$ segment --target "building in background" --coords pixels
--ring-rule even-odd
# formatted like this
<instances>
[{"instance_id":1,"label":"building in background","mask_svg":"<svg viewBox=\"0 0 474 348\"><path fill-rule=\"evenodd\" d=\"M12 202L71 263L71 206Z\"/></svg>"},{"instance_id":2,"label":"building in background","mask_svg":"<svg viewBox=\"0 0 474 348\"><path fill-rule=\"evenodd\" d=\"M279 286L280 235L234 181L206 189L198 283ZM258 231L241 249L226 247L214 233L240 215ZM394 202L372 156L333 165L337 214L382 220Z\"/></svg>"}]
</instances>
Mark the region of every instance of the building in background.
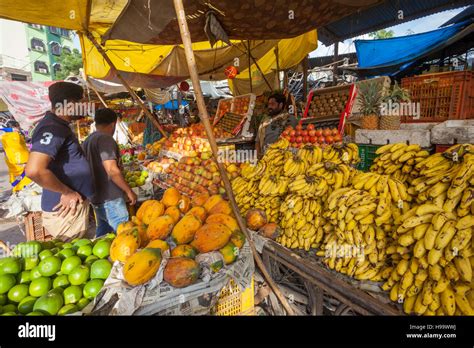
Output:
<instances>
[{"instance_id":1,"label":"building in background","mask_svg":"<svg viewBox=\"0 0 474 348\"><path fill-rule=\"evenodd\" d=\"M7 80L40 81L47 81L55 79L55 75L61 68L58 58L64 50L72 51L73 47L72 34L69 30L53 27L32 24L28 24L6 20L0 20L0 79Z\"/></svg>"}]
</instances>

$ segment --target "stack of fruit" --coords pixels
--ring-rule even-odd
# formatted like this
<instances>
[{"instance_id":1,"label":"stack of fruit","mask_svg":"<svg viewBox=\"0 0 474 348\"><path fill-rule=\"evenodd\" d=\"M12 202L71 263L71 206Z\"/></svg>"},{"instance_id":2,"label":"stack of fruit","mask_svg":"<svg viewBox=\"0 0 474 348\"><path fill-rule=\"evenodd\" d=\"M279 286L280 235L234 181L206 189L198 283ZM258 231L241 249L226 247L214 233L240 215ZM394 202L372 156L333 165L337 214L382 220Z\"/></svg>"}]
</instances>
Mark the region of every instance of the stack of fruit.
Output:
<instances>
[{"instance_id":1,"label":"stack of fruit","mask_svg":"<svg viewBox=\"0 0 474 348\"><path fill-rule=\"evenodd\" d=\"M403 303L404 312L421 315L474 315L474 293L472 289L472 271L474 264L472 230L474 223L474 178L473 174L474 162L474 146L467 144L454 146L443 153L432 155L417 164L420 176L412 182L412 188L416 195L417 204L402 217L403 224L397 230L398 235L397 244L386 251L392 255L393 262L388 269L391 273L389 278L382 288L390 291L391 300Z\"/></svg>"},{"instance_id":2,"label":"stack of fruit","mask_svg":"<svg viewBox=\"0 0 474 348\"><path fill-rule=\"evenodd\" d=\"M372 172L376 172L380 174L385 174L392 175L393 178L410 183L419 176L418 164L424 160L429 156L429 151L423 150L418 144L408 145L404 143L396 143L394 144L388 144L377 149L376 154L378 155L370 169Z\"/></svg>"},{"instance_id":3,"label":"stack of fruit","mask_svg":"<svg viewBox=\"0 0 474 348\"><path fill-rule=\"evenodd\" d=\"M169 166L169 165L177 162L175 159L166 157L167 156L163 156L160 160L150 162L146 167L151 172L159 174L163 174Z\"/></svg>"},{"instance_id":4,"label":"stack of fruit","mask_svg":"<svg viewBox=\"0 0 474 348\"><path fill-rule=\"evenodd\" d=\"M190 196L198 193L221 194L225 193L222 180L219 171L217 163L211 157L210 152L204 152L198 157L182 157L179 162L170 164L166 170L168 177L166 181L170 186L174 186L180 191ZM240 172L240 168L238 164L226 162L224 164L228 175L230 179L237 177Z\"/></svg>"},{"instance_id":5,"label":"stack of fruit","mask_svg":"<svg viewBox=\"0 0 474 348\"><path fill-rule=\"evenodd\" d=\"M318 94L314 95L309 108L309 117L318 117L339 116L344 109L348 100L349 96L349 89L345 89L337 92Z\"/></svg>"},{"instance_id":6,"label":"stack of fruit","mask_svg":"<svg viewBox=\"0 0 474 348\"><path fill-rule=\"evenodd\" d=\"M333 144L339 144L342 142L342 138L337 129L335 128L331 129L327 128L323 129L316 129L314 125L310 124L305 127L301 124L299 124L294 128L291 126L288 127L283 131L281 136L286 139L291 143L291 147L295 148L299 148L307 144L312 144L319 145L323 146Z\"/></svg>"},{"instance_id":7,"label":"stack of fruit","mask_svg":"<svg viewBox=\"0 0 474 348\"><path fill-rule=\"evenodd\" d=\"M211 152L210 145L206 137L206 134L203 126L200 122L199 124L194 124L186 128L180 128L171 134L169 138L164 141L162 145L163 149L185 156L195 157L198 153L205 152ZM213 131L216 138L227 138L232 136L231 134L218 127L214 127Z\"/></svg>"},{"instance_id":8,"label":"stack of fruit","mask_svg":"<svg viewBox=\"0 0 474 348\"><path fill-rule=\"evenodd\" d=\"M148 171L144 170L140 171L130 171L124 170L124 176L127 183L131 188L143 186L147 181L147 178L149 182L150 180Z\"/></svg>"},{"instance_id":9,"label":"stack of fruit","mask_svg":"<svg viewBox=\"0 0 474 348\"><path fill-rule=\"evenodd\" d=\"M176 188L169 188L165 192L161 201L151 200L144 202L130 222L125 223L120 226L117 237L111 245L111 258L124 263L123 272L124 278L129 284L134 286L146 283L154 277L160 266L163 252L170 249L171 257L168 261L164 270L164 280L174 287L186 287L196 282L200 274L200 265L195 259L199 254L211 252L219 252L220 260L211 265L211 269L216 272L224 266L233 263L239 255L239 249L245 244L245 236L240 230L236 221L232 216L230 204L219 195L210 196L206 194L196 195L192 201L186 196L182 196Z\"/></svg>"},{"instance_id":10,"label":"stack of fruit","mask_svg":"<svg viewBox=\"0 0 474 348\"><path fill-rule=\"evenodd\" d=\"M154 157L158 156L161 150L161 148L163 144L166 140L164 137L159 140L155 142L152 144L147 144L146 146L146 150L148 154L150 157Z\"/></svg>"},{"instance_id":11,"label":"stack of fruit","mask_svg":"<svg viewBox=\"0 0 474 348\"><path fill-rule=\"evenodd\" d=\"M112 239L116 236L112 234L93 241L86 239L74 240L68 244L59 241L41 242L32 241L18 244L12 252L12 256L0 259L0 312L4 315L66 315L82 310L100 291L111 270L112 264L107 260Z\"/></svg>"}]
</instances>

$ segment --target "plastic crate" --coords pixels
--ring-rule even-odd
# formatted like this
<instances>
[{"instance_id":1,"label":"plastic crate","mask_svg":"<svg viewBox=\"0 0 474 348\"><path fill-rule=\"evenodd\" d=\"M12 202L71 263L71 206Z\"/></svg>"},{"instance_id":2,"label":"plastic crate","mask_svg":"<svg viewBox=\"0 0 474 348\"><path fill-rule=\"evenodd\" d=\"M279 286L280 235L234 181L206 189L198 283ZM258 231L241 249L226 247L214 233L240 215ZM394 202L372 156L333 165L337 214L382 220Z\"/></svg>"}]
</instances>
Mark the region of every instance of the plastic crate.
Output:
<instances>
[{"instance_id":1,"label":"plastic crate","mask_svg":"<svg viewBox=\"0 0 474 348\"><path fill-rule=\"evenodd\" d=\"M413 122L442 122L448 120L459 119L457 120L474 118L474 71L460 71L458 72L436 73L404 78L402 80L402 87L410 91L411 97L411 101L415 103L420 103L421 114L419 120L412 117L402 116L402 122L412 123Z\"/></svg>"},{"instance_id":2,"label":"plastic crate","mask_svg":"<svg viewBox=\"0 0 474 348\"><path fill-rule=\"evenodd\" d=\"M26 237L27 241L47 241L53 239L51 235L47 233L42 224L42 212L29 212L25 218L25 225Z\"/></svg>"},{"instance_id":3,"label":"plastic crate","mask_svg":"<svg viewBox=\"0 0 474 348\"><path fill-rule=\"evenodd\" d=\"M254 315L254 277L252 276L250 287L242 291L236 283L231 279L228 285L222 290L218 300L213 310L213 314L219 316Z\"/></svg>"},{"instance_id":4,"label":"plastic crate","mask_svg":"<svg viewBox=\"0 0 474 348\"><path fill-rule=\"evenodd\" d=\"M381 145L372 145L358 144L359 152L359 156L361 160L361 161L358 165L357 169L364 171L368 171L373 163L375 159L377 156L375 152L376 152L379 147L381 147Z\"/></svg>"}]
</instances>

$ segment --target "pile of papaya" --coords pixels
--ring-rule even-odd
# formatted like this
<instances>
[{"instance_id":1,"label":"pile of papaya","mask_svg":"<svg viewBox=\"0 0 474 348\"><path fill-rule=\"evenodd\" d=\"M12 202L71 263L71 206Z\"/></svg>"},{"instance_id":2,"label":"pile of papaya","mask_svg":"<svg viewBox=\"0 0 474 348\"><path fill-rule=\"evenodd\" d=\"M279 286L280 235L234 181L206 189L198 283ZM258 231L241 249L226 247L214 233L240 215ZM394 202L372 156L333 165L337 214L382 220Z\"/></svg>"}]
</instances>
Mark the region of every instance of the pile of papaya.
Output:
<instances>
[{"instance_id":1,"label":"pile of papaya","mask_svg":"<svg viewBox=\"0 0 474 348\"><path fill-rule=\"evenodd\" d=\"M200 254L212 252L219 252L222 257L211 265L212 272L217 272L223 267L232 263L238 258L239 252L245 242L245 236L240 229L234 216L230 204L220 195L198 194L190 198L181 194L176 188L171 187L165 191L161 200L147 200L138 209L136 215L128 222L120 224L117 231L117 236L111 246L110 255L113 261L119 260L124 263L123 272L124 278L128 284L134 286L146 283L155 276L161 264L164 252L169 250L170 256L164 269L164 280L174 287L180 288L188 286L196 282L201 274L201 267L195 259Z\"/></svg>"}]
</instances>

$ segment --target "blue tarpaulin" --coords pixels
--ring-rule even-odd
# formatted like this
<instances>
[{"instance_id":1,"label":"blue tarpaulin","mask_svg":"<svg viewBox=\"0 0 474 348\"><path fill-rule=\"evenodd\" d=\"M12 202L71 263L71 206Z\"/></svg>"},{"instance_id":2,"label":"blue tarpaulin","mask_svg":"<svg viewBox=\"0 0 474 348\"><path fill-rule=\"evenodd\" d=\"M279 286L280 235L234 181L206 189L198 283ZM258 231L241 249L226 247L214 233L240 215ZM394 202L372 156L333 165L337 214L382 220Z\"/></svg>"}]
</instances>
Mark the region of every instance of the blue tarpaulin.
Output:
<instances>
[{"instance_id":1,"label":"blue tarpaulin","mask_svg":"<svg viewBox=\"0 0 474 348\"><path fill-rule=\"evenodd\" d=\"M177 110L179 105L177 100L171 100L164 104L162 104L156 105L155 108L157 110L161 110L162 108L170 110ZM190 104L188 102L183 100L181 103L182 106L186 106Z\"/></svg>"},{"instance_id":2,"label":"blue tarpaulin","mask_svg":"<svg viewBox=\"0 0 474 348\"><path fill-rule=\"evenodd\" d=\"M358 69L370 69L394 66L396 71L404 70L418 59L430 51L441 45L452 37L457 34L473 21L470 20L447 27L424 33L400 37L386 39L372 40L356 40L355 44L358 60Z\"/></svg>"}]
</instances>

